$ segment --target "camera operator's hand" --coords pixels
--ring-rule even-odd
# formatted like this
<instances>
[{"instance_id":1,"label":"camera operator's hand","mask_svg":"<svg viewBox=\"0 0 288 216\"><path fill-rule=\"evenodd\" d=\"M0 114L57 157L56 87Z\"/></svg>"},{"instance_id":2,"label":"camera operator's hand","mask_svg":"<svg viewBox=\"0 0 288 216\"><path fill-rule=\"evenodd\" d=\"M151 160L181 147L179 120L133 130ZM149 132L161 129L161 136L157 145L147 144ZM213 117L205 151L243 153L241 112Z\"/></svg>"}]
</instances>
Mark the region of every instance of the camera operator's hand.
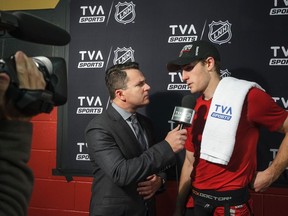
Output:
<instances>
[{"instance_id":1,"label":"camera operator's hand","mask_svg":"<svg viewBox=\"0 0 288 216\"><path fill-rule=\"evenodd\" d=\"M27 57L23 52L19 51L15 55L16 68L19 81L19 88L22 89L41 90L45 89L46 83L43 77L43 75L38 69L36 65L31 58ZM16 120L29 121L32 116L26 116L18 111L15 107L12 101L6 97L6 92L8 88L10 81L9 76L5 73L0 73L0 120Z\"/></svg>"}]
</instances>

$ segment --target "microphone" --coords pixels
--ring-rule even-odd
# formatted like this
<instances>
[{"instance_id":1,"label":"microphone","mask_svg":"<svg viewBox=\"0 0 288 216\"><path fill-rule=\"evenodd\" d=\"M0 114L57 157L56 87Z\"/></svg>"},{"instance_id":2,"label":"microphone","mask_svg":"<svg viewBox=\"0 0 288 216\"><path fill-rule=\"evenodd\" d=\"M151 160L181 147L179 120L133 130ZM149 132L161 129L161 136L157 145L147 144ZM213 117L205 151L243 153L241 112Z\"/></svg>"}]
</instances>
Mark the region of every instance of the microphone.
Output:
<instances>
[{"instance_id":1,"label":"microphone","mask_svg":"<svg viewBox=\"0 0 288 216\"><path fill-rule=\"evenodd\" d=\"M177 122L180 124L180 129L181 129L185 126L191 125L193 120L194 115L195 113L194 108L196 104L196 97L191 94L183 97L181 103L181 107L179 106L175 106L171 119L172 121Z\"/></svg>"},{"instance_id":2,"label":"microphone","mask_svg":"<svg viewBox=\"0 0 288 216\"><path fill-rule=\"evenodd\" d=\"M14 12L10 14L0 11L0 30L3 29L7 30L8 33L15 38L31 42L44 44L49 45L67 45L70 41L71 38L69 33L63 29L44 20L32 15L26 13L20 12Z\"/></svg>"}]
</instances>

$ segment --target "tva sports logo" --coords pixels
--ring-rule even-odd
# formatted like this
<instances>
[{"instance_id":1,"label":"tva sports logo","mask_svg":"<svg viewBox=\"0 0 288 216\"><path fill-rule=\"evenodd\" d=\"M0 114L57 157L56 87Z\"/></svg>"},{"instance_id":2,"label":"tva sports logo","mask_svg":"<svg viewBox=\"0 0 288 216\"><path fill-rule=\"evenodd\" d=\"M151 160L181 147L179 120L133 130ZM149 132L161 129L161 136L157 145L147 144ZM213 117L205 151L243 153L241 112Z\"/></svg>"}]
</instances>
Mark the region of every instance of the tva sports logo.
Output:
<instances>
[{"instance_id":1,"label":"tva sports logo","mask_svg":"<svg viewBox=\"0 0 288 216\"><path fill-rule=\"evenodd\" d=\"M120 48L118 46L116 50L114 50L114 57L113 62L114 66L116 64L122 64L128 61L135 61L134 55L134 51L131 47L127 48L126 47Z\"/></svg>"},{"instance_id":2,"label":"tva sports logo","mask_svg":"<svg viewBox=\"0 0 288 216\"><path fill-rule=\"evenodd\" d=\"M102 23L105 21L104 10L102 6L101 5L99 6L94 5L94 6L89 5L91 6L82 5L84 6L80 6L81 15L79 19L79 23L83 24L84 23Z\"/></svg>"},{"instance_id":3,"label":"tva sports logo","mask_svg":"<svg viewBox=\"0 0 288 216\"><path fill-rule=\"evenodd\" d=\"M221 104L215 104L214 110L215 109L211 114L211 117L216 118L223 120L230 121L232 117L232 107L220 105Z\"/></svg>"},{"instance_id":4,"label":"tva sports logo","mask_svg":"<svg viewBox=\"0 0 288 216\"><path fill-rule=\"evenodd\" d=\"M288 0L271 0L269 1L273 2L273 6L275 7L271 8L270 12L270 16L281 15L288 15Z\"/></svg>"},{"instance_id":5,"label":"tva sports logo","mask_svg":"<svg viewBox=\"0 0 288 216\"><path fill-rule=\"evenodd\" d=\"M102 102L100 97L98 96L78 96L79 105L76 112L77 115L94 114L102 114L103 110Z\"/></svg>"},{"instance_id":6,"label":"tva sports logo","mask_svg":"<svg viewBox=\"0 0 288 216\"><path fill-rule=\"evenodd\" d=\"M168 43L190 43L197 40L198 37L197 34L195 27L193 24L187 24L183 25L179 24L181 25L169 25L170 31L171 29L171 34L168 39Z\"/></svg>"},{"instance_id":7,"label":"tva sports logo","mask_svg":"<svg viewBox=\"0 0 288 216\"><path fill-rule=\"evenodd\" d=\"M95 68L103 68L104 64L103 55L101 51L99 50L80 50L79 53L80 57L80 61L78 63L78 68L84 69Z\"/></svg>"},{"instance_id":8,"label":"tva sports logo","mask_svg":"<svg viewBox=\"0 0 288 216\"><path fill-rule=\"evenodd\" d=\"M269 65L272 66L288 66L288 48L284 46L271 46L270 49L271 49L273 54L273 58L270 59Z\"/></svg>"},{"instance_id":9,"label":"tva sports logo","mask_svg":"<svg viewBox=\"0 0 288 216\"><path fill-rule=\"evenodd\" d=\"M288 111L288 99L284 97L276 96L274 96L272 97L274 101L280 105L282 107Z\"/></svg>"},{"instance_id":10,"label":"tva sports logo","mask_svg":"<svg viewBox=\"0 0 288 216\"><path fill-rule=\"evenodd\" d=\"M230 41L232 37L232 33L231 28L232 24L228 22L228 20L224 22L222 21L217 21L219 22L212 21L211 25L210 23L209 26L209 30L208 37L211 42L221 45L221 44L226 43Z\"/></svg>"},{"instance_id":11,"label":"tva sports logo","mask_svg":"<svg viewBox=\"0 0 288 216\"><path fill-rule=\"evenodd\" d=\"M129 3L125 1L124 3L119 2L115 7L116 9L116 11L114 15L115 19L118 23L126 24L130 23L134 21L136 16L135 6L136 6L133 2L129 2Z\"/></svg>"},{"instance_id":12,"label":"tva sports logo","mask_svg":"<svg viewBox=\"0 0 288 216\"><path fill-rule=\"evenodd\" d=\"M79 161L90 161L90 157L88 153L88 150L87 143L82 142L78 142L77 144L79 152L78 150L78 153L76 155L76 160Z\"/></svg>"},{"instance_id":13,"label":"tva sports logo","mask_svg":"<svg viewBox=\"0 0 288 216\"><path fill-rule=\"evenodd\" d=\"M170 91L178 91L189 90L189 88L187 84L183 82L182 75L182 73L180 72L169 72L168 74L170 78L170 82L167 87L167 90Z\"/></svg>"}]
</instances>

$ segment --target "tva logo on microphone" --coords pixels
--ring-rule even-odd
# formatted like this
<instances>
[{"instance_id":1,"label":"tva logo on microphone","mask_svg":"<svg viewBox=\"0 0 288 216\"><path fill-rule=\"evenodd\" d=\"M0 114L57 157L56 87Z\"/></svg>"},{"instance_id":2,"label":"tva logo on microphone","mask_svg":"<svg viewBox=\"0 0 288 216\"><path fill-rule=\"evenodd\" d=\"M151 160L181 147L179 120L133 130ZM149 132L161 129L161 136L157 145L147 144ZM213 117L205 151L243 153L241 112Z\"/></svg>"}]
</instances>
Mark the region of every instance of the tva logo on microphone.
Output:
<instances>
[{"instance_id":1,"label":"tva logo on microphone","mask_svg":"<svg viewBox=\"0 0 288 216\"><path fill-rule=\"evenodd\" d=\"M176 122L183 123L189 125L193 124L192 123L195 112L193 109L182 107L176 106L174 109L171 120Z\"/></svg>"}]
</instances>

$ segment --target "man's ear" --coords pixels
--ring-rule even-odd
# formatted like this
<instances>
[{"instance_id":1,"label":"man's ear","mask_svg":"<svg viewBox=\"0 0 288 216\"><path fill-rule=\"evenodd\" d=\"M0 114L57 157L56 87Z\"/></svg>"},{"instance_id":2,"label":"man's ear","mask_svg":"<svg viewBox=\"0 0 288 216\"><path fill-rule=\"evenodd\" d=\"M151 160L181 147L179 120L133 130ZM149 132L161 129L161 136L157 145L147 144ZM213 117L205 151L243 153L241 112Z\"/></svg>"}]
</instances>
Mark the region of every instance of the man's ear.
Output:
<instances>
[{"instance_id":1,"label":"man's ear","mask_svg":"<svg viewBox=\"0 0 288 216\"><path fill-rule=\"evenodd\" d=\"M208 57L206 60L207 66L209 71L210 71L214 68L215 64L215 59L212 57Z\"/></svg>"},{"instance_id":2,"label":"man's ear","mask_svg":"<svg viewBox=\"0 0 288 216\"><path fill-rule=\"evenodd\" d=\"M125 95L122 89L118 89L116 90L115 91L115 97L123 101L125 100Z\"/></svg>"}]
</instances>

